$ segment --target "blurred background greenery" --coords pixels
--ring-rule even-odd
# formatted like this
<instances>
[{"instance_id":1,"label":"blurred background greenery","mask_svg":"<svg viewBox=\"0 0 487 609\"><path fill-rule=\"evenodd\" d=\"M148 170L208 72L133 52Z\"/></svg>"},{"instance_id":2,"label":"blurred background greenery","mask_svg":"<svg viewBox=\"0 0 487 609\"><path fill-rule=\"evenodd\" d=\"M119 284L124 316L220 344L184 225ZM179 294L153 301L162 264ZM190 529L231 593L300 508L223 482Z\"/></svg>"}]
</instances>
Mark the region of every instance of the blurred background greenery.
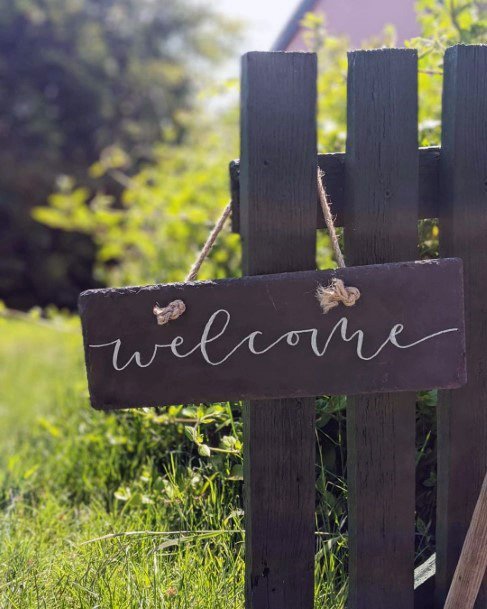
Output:
<instances>
[{"instance_id":1,"label":"blurred background greenery","mask_svg":"<svg viewBox=\"0 0 487 609\"><path fill-rule=\"evenodd\" d=\"M118 252L99 251L91 238L89 227L76 217L71 226L44 218L44 226L30 219L31 208L46 203L52 192L58 188L63 192L73 183L72 201L91 198L96 191L117 208L122 199L126 184L104 175L105 164L134 176L148 162L157 162L157 146L169 142L175 149L189 139L188 115L195 109L194 98L198 93L200 78L227 56L237 26L207 7L184 0L165 0L159 3L148 0L1 0L0 5L0 70L2 81L0 108L2 145L0 151L0 295L9 305L22 308L53 303L74 309L79 290L96 283L93 268L94 259L117 260ZM70 233L48 230L45 223L70 229ZM95 205L103 205L99 196ZM166 167L162 158L159 167Z\"/></svg>"},{"instance_id":2,"label":"blurred background greenery","mask_svg":"<svg viewBox=\"0 0 487 609\"><path fill-rule=\"evenodd\" d=\"M246 37L245 27L217 8L191 0L0 0L0 263L0 388L0 607L242 607L242 433L240 404L192 405L106 415L89 409L75 308L79 291L94 286L181 281L229 197L228 162L238 155L238 51ZM346 597L346 399L325 397L317 400L317 545L316 584L317 606L343 608ZM416 9L422 35L406 43L420 51L419 145L439 145L443 52L451 44L486 42L487 26L485 4L472 0L418 0ZM306 47L319 53L318 108L319 151L341 151L345 147L347 37L328 34L326 18L309 13L302 18ZM436 394L430 391L417 397L417 564L434 551L436 464ZM201 278L239 275L239 237L226 228L203 268ZM420 257L437 257L439 227L435 218L420 223ZM327 235L318 231L318 266L333 266ZM393 46L398 43L392 25L363 46Z\"/></svg>"}]
</instances>

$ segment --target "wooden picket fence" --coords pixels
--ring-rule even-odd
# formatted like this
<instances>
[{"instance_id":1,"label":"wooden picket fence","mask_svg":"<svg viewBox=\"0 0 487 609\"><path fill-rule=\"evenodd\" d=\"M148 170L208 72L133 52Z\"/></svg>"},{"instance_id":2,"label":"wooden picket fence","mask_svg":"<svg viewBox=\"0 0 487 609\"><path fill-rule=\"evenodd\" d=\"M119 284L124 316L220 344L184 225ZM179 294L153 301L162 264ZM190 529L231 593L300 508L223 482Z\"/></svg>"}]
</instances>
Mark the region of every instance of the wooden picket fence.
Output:
<instances>
[{"instance_id":1,"label":"wooden picket fence","mask_svg":"<svg viewBox=\"0 0 487 609\"><path fill-rule=\"evenodd\" d=\"M468 383L463 389L440 393L438 409L438 498L436 574L414 589L415 494L415 394L401 393L347 398L349 575L349 609L427 609L442 608L487 466L487 46L455 46L445 53L441 148L418 149L418 72L416 51L409 49L387 49L353 52L349 54L347 140L345 154L316 154L316 55L304 53L249 53L242 59L241 160L232 164L233 229L241 234L243 246L243 272L248 275L315 269L316 229L323 226L316 193L316 163L325 171L325 181L338 226L344 226L346 259L349 266L411 260L418 258L418 218L440 218L440 256L460 256L465 264ZM248 403L245 408L246 600L247 609L311 609L313 602L315 479L315 405L313 399L288 399ZM487 585L480 592L476 608L487 608Z\"/></svg>"}]
</instances>

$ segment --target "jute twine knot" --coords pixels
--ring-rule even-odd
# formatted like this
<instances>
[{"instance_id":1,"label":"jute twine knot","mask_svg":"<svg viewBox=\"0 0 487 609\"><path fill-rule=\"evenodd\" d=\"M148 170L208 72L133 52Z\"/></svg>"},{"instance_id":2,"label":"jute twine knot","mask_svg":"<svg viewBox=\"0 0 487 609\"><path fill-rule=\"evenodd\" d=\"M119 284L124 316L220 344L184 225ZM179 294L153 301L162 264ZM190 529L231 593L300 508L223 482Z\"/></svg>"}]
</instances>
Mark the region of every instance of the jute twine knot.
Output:
<instances>
[{"instance_id":1,"label":"jute twine knot","mask_svg":"<svg viewBox=\"0 0 487 609\"><path fill-rule=\"evenodd\" d=\"M334 277L330 285L326 287L322 286L319 286L316 293L317 298L322 308L324 315L332 309L336 307L341 303L348 307L354 306L356 302L361 296L359 289L355 287L346 287L341 279Z\"/></svg>"},{"instance_id":2,"label":"jute twine knot","mask_svg":"<svg viewBox=\"0 0 487 609\"><path fill-rule=\"evenodd\" d=\"M176 300L171 302L165 307L161 307L156 304L153 309L153 314L157 317L157 321L158 325L166 325L169 321L178 319L185 311L186 307L185 303L181 300Z\"/></svg>"}]
</instances>

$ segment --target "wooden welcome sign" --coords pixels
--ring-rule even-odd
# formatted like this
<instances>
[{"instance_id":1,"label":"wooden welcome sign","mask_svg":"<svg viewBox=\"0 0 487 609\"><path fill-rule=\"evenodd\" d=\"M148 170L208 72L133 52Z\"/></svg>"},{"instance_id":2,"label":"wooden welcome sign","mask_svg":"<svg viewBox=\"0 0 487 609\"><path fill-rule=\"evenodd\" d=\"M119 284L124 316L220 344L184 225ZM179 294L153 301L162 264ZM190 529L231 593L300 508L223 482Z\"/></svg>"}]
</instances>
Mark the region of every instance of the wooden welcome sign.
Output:
<instances>
[{"instance_id":1,"label":"wooden welcome sign","mask_svg":"<svg viewBox=\"0 0 487 609\"><path fill-rule=\"evenodd\" d=\"M96 409L113 409L213 401L399 391L458 387L466 382L465 358L462 263L459 258L367 266L328 271L311 271L216 281L86 291L79 297L91 402ZM329 285L335 276L360 290L361 297L353 307L338 306L324 315L316 296L318 287ZM184 314L163 326L158 325L153 309L156 304L164 305L177 299L183 301L186 307Z\"/></svg>"}]
</instances>

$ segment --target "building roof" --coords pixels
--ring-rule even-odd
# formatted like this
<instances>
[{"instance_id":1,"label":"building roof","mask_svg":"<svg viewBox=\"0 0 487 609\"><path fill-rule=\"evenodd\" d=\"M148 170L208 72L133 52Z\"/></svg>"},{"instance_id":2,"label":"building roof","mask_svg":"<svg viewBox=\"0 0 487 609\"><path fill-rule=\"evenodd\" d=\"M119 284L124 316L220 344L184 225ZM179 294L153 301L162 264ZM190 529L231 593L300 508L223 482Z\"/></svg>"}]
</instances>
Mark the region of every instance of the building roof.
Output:
<instances>
[{"instance_id":1,"label":"building roof","mask_svg":"<svg viewBox=\"0 0 487 609\"><path fill-rule=\"evenodd\" d=\"M314 8L317 0L301 0L297 8L276 40L272 46L271 51L282 51L286 50L299 28L300 23L306 13L311 12Z\"/></svg>"}]
</instances>

